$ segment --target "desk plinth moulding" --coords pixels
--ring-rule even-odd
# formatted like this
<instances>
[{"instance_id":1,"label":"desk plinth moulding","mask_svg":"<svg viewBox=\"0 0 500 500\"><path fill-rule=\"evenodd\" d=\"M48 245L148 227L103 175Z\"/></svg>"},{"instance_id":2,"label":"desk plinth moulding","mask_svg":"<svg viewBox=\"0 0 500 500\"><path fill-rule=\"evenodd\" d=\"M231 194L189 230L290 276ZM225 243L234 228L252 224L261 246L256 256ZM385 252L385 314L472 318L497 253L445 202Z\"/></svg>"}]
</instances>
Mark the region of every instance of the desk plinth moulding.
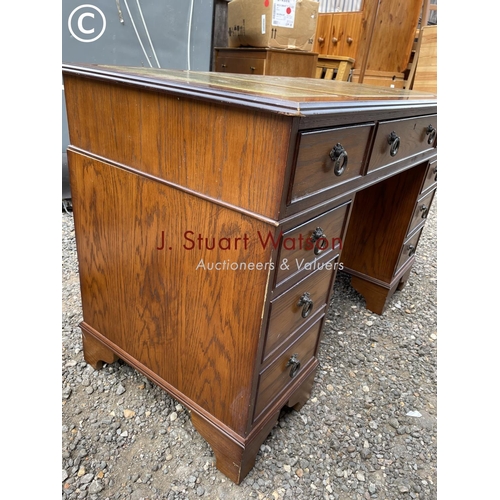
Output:
<instances>
[{"instance_id":1,"label":"desk plinth moulding","mask_svg":"<svg viewBox=\"0 0 500 500\"><path fill-rule=\"evenodd\" d=\"M351 272L370 284L384 282L373 252L393 263L389 285L412 263L407 247L423 229L420 206L434 190L436 101L433 95L315 79L237 75L89 65L63 65L70 140L68 154L83 310L82 334L85 360L96 368L120 358L151 379L190 410L193 424L213 449L218 469L238 484L252 468L259 450L285 405L298 409L308 400L315 377L322 328L339 263L346 252ZM377 198L377 191L392 201L379 206L373 201L371 210L389 218L384 224L370 224L363 207L367 199ZM364 230L376 243L357 253ZM367 288L367 305L376 291Z\"/></svg>"}]
</instances>

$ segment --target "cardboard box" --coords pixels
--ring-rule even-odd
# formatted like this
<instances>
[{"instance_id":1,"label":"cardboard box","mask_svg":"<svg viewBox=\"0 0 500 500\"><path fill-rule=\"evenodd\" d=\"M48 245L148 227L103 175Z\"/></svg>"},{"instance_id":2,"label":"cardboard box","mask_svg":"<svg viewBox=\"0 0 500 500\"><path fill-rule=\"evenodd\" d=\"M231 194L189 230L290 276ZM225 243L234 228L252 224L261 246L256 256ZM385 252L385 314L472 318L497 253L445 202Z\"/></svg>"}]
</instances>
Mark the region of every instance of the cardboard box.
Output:
<instances>
[{"instance_id":1,"label":"cardboard box","mask_svg":"<svg viewBox=\"0 0 500 500\"><path fill-rule=\"evenodd\" d=\"M289 49L311 51L313 47L318 18L319 1L313 0L231 0L228 5L228 35L229 47L237 47L244 46Z\"/></svg>"}]
</instances>

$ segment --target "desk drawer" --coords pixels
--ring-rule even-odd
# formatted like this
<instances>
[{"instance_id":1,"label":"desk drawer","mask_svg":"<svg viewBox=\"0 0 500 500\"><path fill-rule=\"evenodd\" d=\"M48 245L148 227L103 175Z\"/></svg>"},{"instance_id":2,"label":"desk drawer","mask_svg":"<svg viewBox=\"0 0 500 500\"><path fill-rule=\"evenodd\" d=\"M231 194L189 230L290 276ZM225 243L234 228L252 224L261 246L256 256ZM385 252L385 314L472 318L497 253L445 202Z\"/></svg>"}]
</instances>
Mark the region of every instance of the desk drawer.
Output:
<instances>
[{"instance_id":1,"label":"desk drawer","mask_svg":"<svg viewBox=\"0 0 500 500\"><path fill-rule=\"evenodd\" d=\"M370 161L368 171L372 171L376 170L430 149L434 148L436 141L437 115L431 115L422 117L397 120L385 121L380 122L378 128L374 142Z\"/></svg>"},{"instance_id":2,"label":"desk drawer","mask_svg":"<svg viewBox=\"0 0 500 500\"><path fill-rule=\"evenodd\" d=\"M264 75L265 59L260 58L256 58L218 57L216 63L216 71L220 72Z\"/></svg>"},{"instance_id":3,"label":"desk drawer","mask_svg":"<svg viewBox=\"0 0 500 500\"><path fill-rule=\"evenodd\" d=\"M435 190L422 197L416 202L408 232L409 235L413 229L417 227L421 222L427 218L429 211L435 192Z\"/></svg>"},{"instance_id":4,"label":"desk drawer","mask_svg":"<svg viewBox=\"0 0 500 500\"><path fill-rule=\"evenodd\" d=\"M284 233L279 253L275 287L278 287L300 271L298 264L301 268L317 259L324 260L340 253L351 202L342 205L300 225ZM281 265L284 261L288 264L288 268Z\"/></svg>"},{"instance_id":5,"label":"desk drawer","mask_svg":"<svg viewBox=\"0 0 500 500\"><path fill-rule=\"evenodd\" d=\"M273 300L270 305L270 315L263 355L263 361L269 358L273 351L287 340L293 332L305 325L327 302L331 285L337 262L337 258L330 261L322 263L324 269L319 269Z\"/></svg>"},{"instance_id":6,"label":"desk drawer","mask_svg":"<svg viewBox=\"0 0 500 500\"><path fill-rule=\"evenodd\" d=\"M363 175L370 137L374 124L370 123L363 125L316 131L300 132L298 142L298 149L291 198L291 202L311 195L317 192L359 177Z\"/></svg>"},{"instance_id":7,"label":"desk drawer","mask_svg":"<svg viewBox=\"0 0 500 500\"><path fill-rule=\"evenodd\" d=\"M259 377L259 383L254 415L256 419L275 398L293 384L296 377L306 368L308 363L314 358L321 330L323 315L315 324L300 337L280 354L277 359L262 372Z\"/></svg>"},{"instance_id":8,"label":"desk drawer","mask_svg":"<svg viewBox=\"0 0 500 500\"><path fill-rule=\"evenodd\" d=\"M416 251L416 250L422 231L423 228L416 233L405 241L401 250L400 256L395 270L394 275L396 275L400 269L404 266L409 259L412 258Z\"/></svg>"},{"instance_id":9,"label":"desk drawer","mask_svg":"<svg viewBox=\"0 0 500 500\"><path fill-rule=\"evenodd\" d=\"M421 193L423 193L426 191L437 182L437 160L429 163L429 165L427 169L425 178L422 186Z\"/></svg>"}]
</instances>

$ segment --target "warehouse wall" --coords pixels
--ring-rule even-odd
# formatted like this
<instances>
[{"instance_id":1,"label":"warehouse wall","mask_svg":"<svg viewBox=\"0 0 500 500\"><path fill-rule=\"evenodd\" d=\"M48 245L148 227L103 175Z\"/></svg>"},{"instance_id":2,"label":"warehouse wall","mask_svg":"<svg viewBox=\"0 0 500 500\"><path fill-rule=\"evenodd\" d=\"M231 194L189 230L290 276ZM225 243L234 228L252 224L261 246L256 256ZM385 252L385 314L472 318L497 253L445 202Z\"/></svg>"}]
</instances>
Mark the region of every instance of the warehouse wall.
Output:
<instances>
[{"instance_id":1,"label":"warehouse wall","mask_svg":"<svg viewBox=\"0 0 500 500\"><path fill-rule=\"evenodd\" d=\"M175 69L209 70L211 58L214 0L91 0L91 4L78 0L65 0L62 5L62 63L91 63ZM70 196L67 181L67 169L65 154L69 141L63 88L62 120L63 182L63 199Z\"/></svg>"}]
</instances>

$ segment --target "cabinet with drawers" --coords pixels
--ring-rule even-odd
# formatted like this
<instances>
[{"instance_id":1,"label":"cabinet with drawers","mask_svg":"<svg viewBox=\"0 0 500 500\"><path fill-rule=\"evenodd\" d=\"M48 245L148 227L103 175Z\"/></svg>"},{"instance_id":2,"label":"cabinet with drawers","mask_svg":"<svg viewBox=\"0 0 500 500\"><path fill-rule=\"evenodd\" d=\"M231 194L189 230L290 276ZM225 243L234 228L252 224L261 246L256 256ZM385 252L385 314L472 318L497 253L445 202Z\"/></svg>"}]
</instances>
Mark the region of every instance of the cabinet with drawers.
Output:
<instances>
[{"instance_id":1,"label":"cabinet with drawers","mask_svg":"<svg viewBox=\"0 0 500 500\"><path fill-rule=\"evenodd\" d=\"M212 447L219 470L238 484L252 468L259 449L285 405L299 409L309 398L319 360L320 337L337 270L347 254L354 277L362 274L377 283L386 278L390 283L410 266L405 253L417 245L425 210L435 189L436 149L412 124L400 132L397 120L424 126L437 111L434 95L301 78L271 77L89 65L63 65L63 71L71 146L68 153L83 310L82 334L85 360L96 368L120 358L151 379L190 410L193 424ZM374 158L374 148L387 121L399 136L398 152L385 160ZM363 241L363 230L382 241L362 255L355 254L357 245L369 248ZM393 270L378 268L377 259L392 260ZM383 242L389 234L393 240L390 246ZM367 290L367 306L373 293Z\"/></svg>"},{"instance_id":2,"label":"cabinet with drawers","mask_svg":"<svg viewBox=\"0 0 500 500\"><path fill-rule=\"evenodd\" d=\"M214 48L215 56L214 66L216 72L235 73L277 76L304 77L312 78L315 76L317 63L317 53L298 50L279 49L271 48Z\"/></svg>"}]
</instances>

